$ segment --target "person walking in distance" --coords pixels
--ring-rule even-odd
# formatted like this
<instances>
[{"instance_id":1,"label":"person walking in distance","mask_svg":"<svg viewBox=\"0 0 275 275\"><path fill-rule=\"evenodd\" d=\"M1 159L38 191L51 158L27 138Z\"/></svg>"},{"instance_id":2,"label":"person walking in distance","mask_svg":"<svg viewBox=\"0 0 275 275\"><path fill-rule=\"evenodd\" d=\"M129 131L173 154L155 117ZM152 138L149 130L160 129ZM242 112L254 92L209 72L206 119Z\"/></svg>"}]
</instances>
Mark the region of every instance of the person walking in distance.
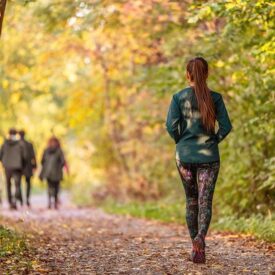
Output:
<instances>
[{"instance_id":1,"label":"person walking in distance","mask_svg":"<svg viewBox=\"0 0 275 275\"><path fill-rule=\"evenodd\" d=\"M0 159L3 165L5 171L6 179L7 191L8 201L11 209L17 209L16 199L20 201L21 207L23 204L21 189L21 179L24 166L27 158L25 149L22 143L18 137L16 129L10 129L8 137L4 142L1 148L0 153ZM15 197L12 193L12 179L14 180L15 186Z\"/></svg>"},{"instance_id":2,"label":"person walking in distance","mask_svg":"<svg viewBox=\"0 0 275 275\"><path fill-rule=\"evenodd\" d=\"M63 151L62 151L59 140L54 136L49 139L47 147L44 151L41 162L42 168L40 175L40 179L43 180L43 179L47 180L48 188L48 208L50 209L52 206L52 199L54 199L54 209L58 209L59 198L58 197L60 189L60 183L63 178L63 167L67 167Z\"/></svg>"},{"instance_id":3,"label":"person walking in distance","mask_svg":"<svg viewBox=\"0 0 275 275\"><path fill-rule=\"evenodd\" d=\"M232 126L221 94L210 90L207 85L208 71L208 64L206 60L201 57L196 57L188 62L186 69L186 75L190 86L175 94L172 99L168 113L166 123L167 131L174 140L176 144L176 164L185 190L186 198L186 220L193 246L191 258L194 263L205 263L205 240L212 214L212 202L216 181L218 177L220 162L219 150L218 145L228 134L231 130ZM216 120L218 123L218 132L215 131Z\"/></svg>"},{"instance_id":4,"label":"person walking in distance","mask_svg":"<svg viewBox=\"0 0 275 275\"><path fill-rule=\"evenodd\" d=\"M24 145L27 156L26 162L23 170L23 174L25 178L26 184L26 203L29 208L30 206L30 201L31 183L31 179L33 175L33 173L37 166L36 161L35 153L34 149L33 144L25 139L25 132L24 130L20 130L19 133L20 138L23 145Z\"/></svg>"}]
</instances>

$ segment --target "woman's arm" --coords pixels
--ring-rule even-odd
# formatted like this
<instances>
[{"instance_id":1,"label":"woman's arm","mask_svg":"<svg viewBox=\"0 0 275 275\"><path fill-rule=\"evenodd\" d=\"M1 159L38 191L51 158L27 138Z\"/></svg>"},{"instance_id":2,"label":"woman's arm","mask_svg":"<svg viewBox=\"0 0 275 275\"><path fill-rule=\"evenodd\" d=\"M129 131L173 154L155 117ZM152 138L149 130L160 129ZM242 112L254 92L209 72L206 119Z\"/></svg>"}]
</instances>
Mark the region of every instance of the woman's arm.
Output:
<instances>
[{"instance_id":1,"label":"woman's arm","mask_svg":"<svg viewBox=\"0 0 275 275\"><path fill-rule=\"evenodd\" d=\"M228 135L232 128L232 125L222 97L220 94L220 97L217 102L216 105L216 118L218 122L219 128L216 134L216 138L218 143L219 143Z\"/></svg>"},{"instance_id":2,"label":"woman's arm","mask_svg":"<svg viewBox=\"0 0 275 275\"><path fill-rule=\"evenodd\" d=\"M35 169L37 168L36 156L35 155L34 147L31 143L30 146L30 151L32 168Z\"/></svg>"},{"instance_id":3,"label":"woman's arm","mask_svg":"<svg viewBox=\"0 0 275 275\"><path fill-rule=\"evenodd\" d=\"M181 116L181 110L176 98L175 95L174 95L171 102L168 113L166 123L166 127L169 134L174 140L177 144L180 139L180 135L179 128Z\"/></svg>"},{"instance_id":4,"label":"woman's arm","mask_svg":"<svg viewBox=\"0 0 275 275\"><path fill-rule=\"evenodd\" d=\"M46 154L46 150L44 150L41 161L41 165L43 166L45 162Z\"/></svg>"},{"instance_id":5,"label":"woman's arm","mask_svg":"<svg viewBox=\"0 0 275 275\"><path fill-rule=\"evenodd\" d=\"M59 151L60 155L60 164L62 168L65 166L66 160L65 162L65 157L62 149L60 147Z\"/></svg>"},{"instance_id":6,"label":"woman's arm","mask_svg":"<svg viewBox=\"0 0 275 275\"><path fill-rule=\"evenodd\" d=\"M45 170L44 172L45 168L44 166L46 159L46 148L43 152L42 159L41 158L41 163L42 167L40 172L39 174L39 178L42 182L44 179L44 174Z\"/></svg>"},{"instance_id":7,"label":"woman's arm","mask_svg":"<svg viewBox=\"0 0 275 275\"><path fill-rule=\"evenodd\" d=\"M4 143L1 147L0 152L0 161L4 160L3 159L4 151Z\"/></svg>"},{"instance_id":8,"label":"woman's arm","mask_svg":"<svg viewBox=\"0 0 275 275\"><path fill-rule=\"evenodd\" d=\"M69 167L64 155L64 153L60 148L61 158L61 164L63 169L63 166L65 170L68 175L69 175Z\"/></svg>"}]
</instances>

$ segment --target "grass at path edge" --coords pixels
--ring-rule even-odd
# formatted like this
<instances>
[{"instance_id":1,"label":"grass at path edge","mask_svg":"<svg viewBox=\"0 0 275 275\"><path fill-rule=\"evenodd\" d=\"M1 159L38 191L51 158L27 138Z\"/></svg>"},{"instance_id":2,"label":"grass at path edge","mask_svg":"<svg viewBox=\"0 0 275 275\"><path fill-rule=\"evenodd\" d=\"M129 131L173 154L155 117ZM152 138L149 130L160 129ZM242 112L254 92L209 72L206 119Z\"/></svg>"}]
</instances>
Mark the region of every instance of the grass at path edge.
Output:
<instances>
[{"instance_id":1,"label":"grass at path edge","mask_svg":"<svg viewBox=\"0 0 275 275\"><path fill-rule=\"evenodd\" d=\"M185 224L184 211L185 213L182 203L171 203L169 204L153 202L137 202L121 203L111 200L106 200L99 206L109 213L123 215L129 215L135 217L158 220L165 222L174 222L180 224ZM275 242L275 222L274 218L269 218L259 215L255 215L247 218L238 218L234 216L223 216L216 220L214 219L211 224L211 228L220 231L228 231L248 234L256 237L256 238L270 242Z\"/></svg>"},{"instance_id":2,"label":"grass at path edge","mask_svg":"<svg viewBox=\"0 0 275 275\"><path fill-rule=\"evenodd\" d=\"M30 251L27 245L24 237L19 234L15 231L1 225L0 226L0 272L4 271L6 275L7 274L14 274L15 271L21 274L26 274L32 270L32 262L29 256Z\"/></svg>"}]
</instances>

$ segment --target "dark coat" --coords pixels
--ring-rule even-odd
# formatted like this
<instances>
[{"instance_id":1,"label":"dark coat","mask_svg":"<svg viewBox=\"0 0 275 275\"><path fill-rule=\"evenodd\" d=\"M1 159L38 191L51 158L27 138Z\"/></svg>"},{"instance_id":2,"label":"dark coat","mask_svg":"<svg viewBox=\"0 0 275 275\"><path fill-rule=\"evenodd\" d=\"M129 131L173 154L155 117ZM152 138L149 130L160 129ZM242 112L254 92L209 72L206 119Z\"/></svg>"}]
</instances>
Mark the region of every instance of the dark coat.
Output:
<instances>
[{"instance_id":1,"label":"dark coat","mask_svg":"<svg viewBox=\"0 0 275 275\"><path fill-rule=\"evenodd\" d=\"M63 152L60 148L48 148L44 151L41 163L42 165L42 170L40 174L40 178L43 180L44 179L54 181L61 181L63 178L63 168L65 164L65 160Z\"/></svg>"},{"instance_id":2,"label":"dark coat","mask_svg":"<svg viewBox=\"0 0 275 275\"><path fill-rule=\"evenodd\" d=\"M211 91L211 94L215 108L216 114L216 118L219 127L217 133L207 133L203 125L195 94L192 87L188 87L174 95L168 112L166 124L167 130L170 135L174 140L176 144L176 158L181 161L187 163L205 163L219 161L220 158L218 145L228 134L231 130L232 126L221 94Z\"/></svg>"},{"instance_id":3,"label":"dark coat","mask_svg":"<svg viewBox=\"0 0 275 275\"><path fill-rule=\"evenodd\" d=\"M27 159L25 163L25 167L24 168L23 173L26 177L30 177L33 176L33 169L35 169L37 167L35 153L33 145L29 142L24 139L23 138L22 142L24 146L25 150L27 154Z\"/></svg>"},{"instance_id":4,"label":"dark coat","mask_svg":"<svg viewBox=\"0 0 275 275\"><path fill-rule=\"evenodd\" d=\"M0 159L5 169L14 170L20 170L22 171L26 162L27 158L27 154L25 148L23 144L20 140L12 140L9 139L5 140L1 148L0 153Z\"/></svg>"}]
</instances>

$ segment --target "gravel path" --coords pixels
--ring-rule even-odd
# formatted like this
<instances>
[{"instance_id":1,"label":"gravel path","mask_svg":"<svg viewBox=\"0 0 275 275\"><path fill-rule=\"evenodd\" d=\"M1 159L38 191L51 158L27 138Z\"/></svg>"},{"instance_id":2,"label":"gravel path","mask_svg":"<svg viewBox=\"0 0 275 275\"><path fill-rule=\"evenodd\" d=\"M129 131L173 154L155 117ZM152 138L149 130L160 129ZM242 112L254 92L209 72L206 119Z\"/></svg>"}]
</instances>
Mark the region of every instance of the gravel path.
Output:
<instances>
[{"instance_id":1,"label":"gravel path","mask_svg":"<svg viewBox=\"0 0 275 275\"><path fill-rule=\"evenodd\" d=\"M274 265L275 261L274 246L239 235L210 233L207 239L207 263L203 265L195 265L188 260L191 247L188 235L185 227L173 224L165 224L158 222L106 214L101 209L79 209L72 206L67 198L63 198L64 203L60 211L46 210L41 204L41 200L36 196L34 210L24 210L13 212L6 210L1 211L7 222L18 230L24 232L35 250L34 269L33 274L137 274L275 274ZM35 262L42 263L36 266Z\"/></svg>"}]
</instances>

